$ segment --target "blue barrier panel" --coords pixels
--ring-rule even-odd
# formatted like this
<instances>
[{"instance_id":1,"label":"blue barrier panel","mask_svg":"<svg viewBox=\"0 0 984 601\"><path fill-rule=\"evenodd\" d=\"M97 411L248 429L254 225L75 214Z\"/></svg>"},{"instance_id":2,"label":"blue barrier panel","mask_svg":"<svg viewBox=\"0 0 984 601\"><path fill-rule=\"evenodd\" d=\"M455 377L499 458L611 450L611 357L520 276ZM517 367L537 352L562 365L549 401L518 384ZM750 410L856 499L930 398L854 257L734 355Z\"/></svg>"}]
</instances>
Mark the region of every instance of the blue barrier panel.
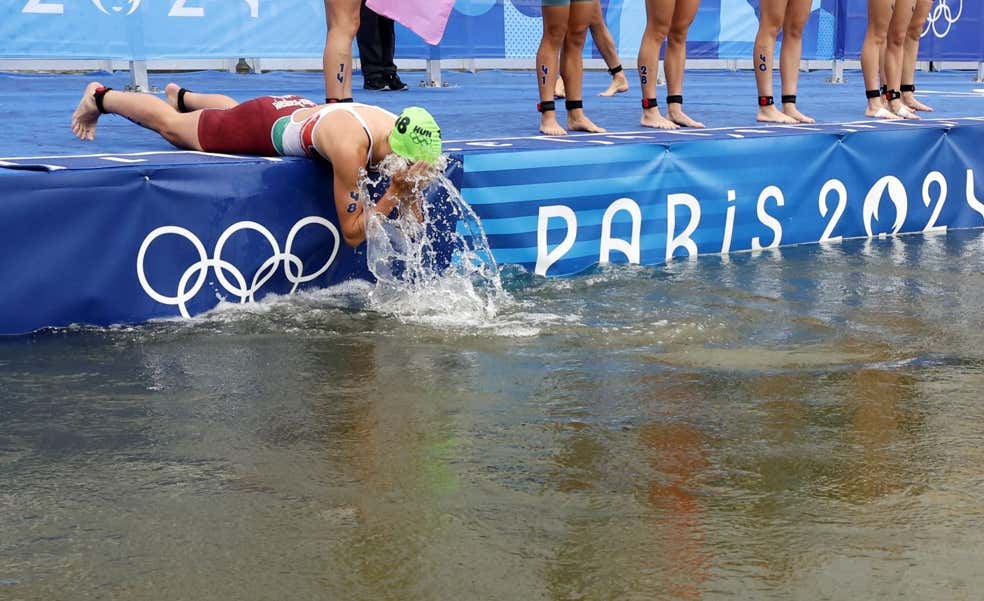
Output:
<instances>
[{"instance_id":1,"label":"blue barrier panel","mask_svg":"<svg viewBox=\"0 0 984 601\"><path fill-rule=\"evenodd\" d=\"M462 192L483 222L493 254L499 262L517 264L544 276L572 274L601 262L660 264L676 256L731 252L802 243L984 225L984 158L978 150L984 142L984 117L899 124L867 122L799 128L745 128L700 132L584 136L565 140L545 139L477 142L488 150L465 153ZM885 148L920 148L918 153L885 153Z\"/></svg>"},{"instance_id":2,"label":"blue barrier panel","mask_svg":"<svg viewBox=\"0 0 984 601\"><path fill-rule=\"evenodd\" d=\"M118 59L266 57L318 57L323 51L326 30L323 0L294 0L286 3L269 0L228 0L222 3L193 0L9 0L0 9L0 57ZM443 58L534 58L543 32L540 0L458 0L440 46ZM750 58L757 29L758 0L703 0L688 38L688 55L692 58ZM603 1L606 23L623 58L636 58L646 21L644 0ZM828 59L834 57L836 0L816 0L804 34L803 58ZM397 49L399 58L429 58L430 50L420 38L399 26ZM598 57L597 50L587 43L585 54Z\"/></svg>"},{"instance_id":3,"label":"blue barrier panel","mask_svg":"<svg viewBox=\"0 0 984 601\"><path fill-rule=\"evenodd\" d=\"M365 259L341 241L330 193L330 175L306 159L227 158L184 152L4 161L0 174L3 201L0 213L0 239L4 239L4 253L0 260L0 278L5 284L0 305L0 334L23 333L43 327L78 323L104 325L199 313L214 306L220 297L233 302L270 293L289 293L296 284L324 286L353 277L366 278Z\"/></svg>"},{"instance_id":4,"label":"blue barrier panel","mask_svg":"<svg viewBox=\"0 0 984 601\"><path fill-rule=\"evenodd\" d=\"M984 3L977 1L953 0L935 0L922 35L919 51L919 60L944 60L977 62L984 61ZM838 52L838 58L858 59L865 36L867 25L867 0L841 0L842 6L839 28L843 37L843 45Z\"/></svg>"}]
</instances>

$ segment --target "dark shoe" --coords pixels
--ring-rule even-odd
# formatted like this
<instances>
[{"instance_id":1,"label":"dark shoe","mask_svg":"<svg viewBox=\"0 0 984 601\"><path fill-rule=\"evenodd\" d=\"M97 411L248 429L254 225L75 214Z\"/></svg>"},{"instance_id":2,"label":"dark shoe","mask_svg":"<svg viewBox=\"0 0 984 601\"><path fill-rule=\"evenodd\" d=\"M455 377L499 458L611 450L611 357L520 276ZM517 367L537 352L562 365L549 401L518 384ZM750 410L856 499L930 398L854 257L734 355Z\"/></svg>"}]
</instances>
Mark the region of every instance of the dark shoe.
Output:
<instances>
[{"instance_id":1,"label":"dark shoe","mask_svg":"<svg viewBox=\"0 0 984 601\"><path fill-rule=\"evenodd\" d=\"M386 84L390 90L397 91L407 90L409 86L399 78L397 74L393 73L385 76L386 80Z\"/></svg>"},{"instance_id":2,"label":"dark shoe","mask_svg":"<svg viewBox=\"0 0 984 601\"><path fill-rule=\"evenodd\" d=\"M365 90L382 91L390 89L388 86L386 81L382 79L366 79L363 86Z\"/></svg>"}]
</instances>

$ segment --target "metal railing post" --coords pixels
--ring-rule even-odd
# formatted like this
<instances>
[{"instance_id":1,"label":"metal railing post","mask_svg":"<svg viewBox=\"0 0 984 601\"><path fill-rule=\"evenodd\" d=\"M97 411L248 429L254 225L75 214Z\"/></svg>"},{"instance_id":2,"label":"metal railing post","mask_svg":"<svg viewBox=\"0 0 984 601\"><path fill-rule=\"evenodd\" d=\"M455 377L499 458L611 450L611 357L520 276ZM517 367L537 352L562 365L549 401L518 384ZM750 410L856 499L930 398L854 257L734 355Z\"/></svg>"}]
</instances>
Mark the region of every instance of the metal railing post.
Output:
<instances>
[{"instance_id":1,"label":"metal railing post","mask_svg":"<svg viewBox=\"0 0 984 601\"><path fill-rule=\"evenodd\" d=\"M146 92L150 91L146 60L131 60L129 64L131 79L129 89L133 91Z\"/></svg>"},{"instance_id":2,"label":"metal railing post","mask_svg":"<svg viewBox=\"0 0 984 601\"><path fill-rule=\"evenodd\" d=\"M840 84L845 83L843 61L835 58L832 62L831 75L828 81L829 83Z\"/></svg>"},{"instance_id":3,"label":"metal railing post","mask_svg":"<svg viewBox=\"0 0 984 601\"><path fill-rule=\"evenodd\" d=\"M429 48L429 57L426 62L426 79L424 83L426 87L443 87L441 71L440 54L440 49L439 45L431 45Z\"/></svg>"}]
</instances>

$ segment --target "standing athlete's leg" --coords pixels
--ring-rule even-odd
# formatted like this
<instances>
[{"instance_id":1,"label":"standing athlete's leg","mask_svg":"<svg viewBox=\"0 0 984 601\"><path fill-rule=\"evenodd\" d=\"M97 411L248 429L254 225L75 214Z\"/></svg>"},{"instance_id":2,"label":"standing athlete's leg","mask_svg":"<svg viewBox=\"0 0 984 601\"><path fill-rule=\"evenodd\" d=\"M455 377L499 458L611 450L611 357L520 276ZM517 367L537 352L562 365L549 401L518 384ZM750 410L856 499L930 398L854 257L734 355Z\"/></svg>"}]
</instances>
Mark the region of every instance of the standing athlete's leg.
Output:
<instances>
[{"instance_id":1,"label":"standing athlete's leg","mask_svg":"<svg viewBox=\"0 0 984 601\"><path fill-rule=\"evenodd\" d=\"M783 24L788 0L762 0L760 4L760 12L759 25L753 48L753 62L758 93L758 104L757 121L777 123L797 123L795 119L779 111L774 105L773 74L773 66L776 41Z\"/></svg>"},{"instance_id":2,"label":"standing athlete's leg","mask_svg":"<svg viewBox=\"0 0 984 601\"><path fill-rule=\"evenodd\" d=\"M861 66L863 74L867 104L865 115L869 117L882 118L891 120L900 118L882 105L880 86L880 57L887 40L887 35L891 19L894 0L868 0L868 21L866 33L861 52Z\"/></svg>"},{"instance_id":3,"label":"standing athlete's leg","mask_svg":"<svg viewBox=\"0 0 984 601\"><path fill-rule=\"evenodd\" d=\"M179 148L201 150L197 133L200 111L185 113L179 113L165 101L153 95L137 92L124 92L105 88L98 82L91 82L87 86L79 103L72 117L72 130L81 140L94 140L97 121L101 114L111 113L117 114L158 133L168 141Z\"/></svg>"},{"instance_id":4,"label":"standing athlete's leg","mask_svg":"<svg viewBox=\"0 0 984 601\"><path fill-rule=\"evenodd\" d=\"M326 102L336 101L352 101L352 46L359 28L361 4L360 0L325 0L325 6L328 29L323 57L323 68L326 93Z\"/></svg>"},{"instance_id":5,"label":"standing athlete's leg","mask_svg":"<svg viewBox=\"0 0 984 601\"><path fill-rule=\"evenodd\" d=\"M595 1L594 6L594 11L589 27L593 42L604 60L612 78L608 88L598 95L602 96L612 96L617 93L623 93L629 91L629 85L620 61L614 39L606 24L600 1Z\"/></svg>"},{"instance_id":6,"label":"standing athlete's leg","mask_svg":"<svg viewBox=\"0 0 984 601\"><path fill-rule=\"evenodd\" d=\"M884 59L885 84L887 88L885 98L891 111L901 117L908 119L920 119L915 113L902 102L900 88L903 74L904 52L904 47L909 27L915 7L915 0L896 0L892 17L890 21L887 37Z\"/></svg>"},{"instance_id":7,"label":"standing athlete's leg","mask_svg":"<svg viewBox=\"0 0 984 601\"><path fill-rule=\"evenodd\" d=\"M567 128L571 130L599 133L607 131L592 122L586 115L583 109L583 49L588 29L597 0L572 0L567 31L560 57L561 67L566 89Z\"/></svg>"},{"instance_id":8,"label":"standing athlete's leg","mask_svg":"<svg viewBox=\"0 0 984 601\"><path fill-rule=\"evenodd\" d=\"M923 30L934 0L917 0L915 8L910 21L904 46L901 86L902 100L909 108L919 111L933 111L933 109L917 100L914 95L915 89L915 72L919 46Z\"/></svg>"},{"instance_id":9,"label":"standing athlete's leg","mask_svg":"<svg viewBox=\"0 0 984 601\"><path fill-rule=\"evenodd\" d=\"M699 5L699 0L676 0L675 6L667 39L667 47L664 58L664 69L666 77L667 95L667 117L680 126L701 128L705 125L689 117L683 110L683 87L686 59L686 42L689 29L697 13Z\"/></svg>"},{"instance_id":10,"label":"standing athlete's leg","mask_svg":"<svg viewBox=\"0 0 984 601\"><path fill-rule=\"evenodd\" d=\"M782 103L782 109L783 113L801 123L815 123L814 119L803 114L797 108L797 93L799 72L802 52L802 41L803 31L811 13L812 0L789 0L786 9L782 28L783 34L780 55L780 68Z\"/></svg>"},{"instance_id":11,"label":"standing athlete's leg","mask_svg":"<svg viewBox=\"0 0 984 601\"><path fill-rule=\"evenodd\" d=\"M647 23L640 46L637 62L641 88L643 113L640 122L641 126L663 129L678 129L678 125L662 116L659 110L656 92L660 49L669 32L675 6L675 0L646 0Z\"/></svg>"},{"instance_id":12,"label":"standing athlete's leg","mask_svg":"<svg viewBox=\"0 0 984 601\"><path fill-rule=\"evenodd\" d=\"M543 24L543 32L536 60L539 101L537 107L541 115L539 131L546 135L566 135L566 131L559 124L556 118L554 92L556 88L560 61L559 56L567 31L570 13L570 0L543 0L542 6Z\"/></svg>"}]
</instances>

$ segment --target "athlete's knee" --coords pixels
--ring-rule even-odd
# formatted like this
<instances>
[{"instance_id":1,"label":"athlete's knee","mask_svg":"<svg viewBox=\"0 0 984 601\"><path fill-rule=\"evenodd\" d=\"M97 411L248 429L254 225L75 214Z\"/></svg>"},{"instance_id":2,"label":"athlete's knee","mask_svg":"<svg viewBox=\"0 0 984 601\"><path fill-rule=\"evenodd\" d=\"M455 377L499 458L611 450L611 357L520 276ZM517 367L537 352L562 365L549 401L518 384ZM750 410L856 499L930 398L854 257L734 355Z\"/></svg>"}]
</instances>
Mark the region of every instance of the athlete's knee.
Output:
<instances>
[{"instance_id":1,"label":"athlete's knee","mask_svg":"<svg viewBox=\"0 0 984 601\"><path fill-rule=\"evenodd\" d=\"M564 39L565 45L572 47L583 47L586 40L587 28L578 26L576 27L572 27L568 29L567 34Z\"/></svg>"},{"instance_id":2,"label":"athlete's knee","mask_svg":"<svg viewBox=\"0 0 984 601\"><path fill-rule=\"evenodd\" d=\"M869 28L864 40L864 44L873 44L879 46L886 44L887 38L887 32Z\"/></svg>"},{"instance_id":3,"label":"athlete's knee","mask_svg":"<svg viewBox=\"0 0 984 601\"><path fill-rule=\"evenodd\" d=\"M805 28L805 23L796 23L784 25L782 29L783 37L785 38L798 39L796 40L802 39Z\"/></svg>"},{"instance_id":4,"label":"athlete's knee","mask_svg":"<svg viewBox=\"0 0 984 601\"><path fill-rule=\"evenodd\" d=\"M668 33L667 40L668 44L683 46L685 46L688 34L689 27L672 27Z\"/></svg>"},{"instance_id":5,"label":"athlete's knee","mask_svg":"<svg viewBox=\"0 0 984 601\"><path fill-rule=\"evenodd\" d=\"M776 40L782 27L781 22L768 22L764 21L760 23L756 39L759 40L763 39L772 40Z\"/></svg>"},{"instance_id":6,"label":"athlete's knee","mask_svg":"<svg viewBox=\"0 0 984 601\"><path fill-rule=\"evenodd\" d=\"M665 39L670 30L670 20L661 16L652 16L647 19L647 23L644 34L646 36L655 37L661 40Z\"/></svg>"},{"instance_id":7,"label":"athlete's knee","mask_svg":"<svg viewBox=\"0 0 984 601\"><path fill-rule=\"evenodd\" d=\"M886 37L886 42L887 46L896 48L901 46L905 43L906 37L906 32L897 32L893 31L888 33Z\"/></svg>"},{"instance_id":8,"label":"athlete's knee","mask_svg":"<svg viewBox=\"0 0 984 601\"><path fill-rule=\"evenodd\" d=\"M555 48L559 48L563 43L568 31L568 26L566 22L561 22L559 23L550 23L544 25L543 34L543 40Z\"/></svg>"}]
</instances>

